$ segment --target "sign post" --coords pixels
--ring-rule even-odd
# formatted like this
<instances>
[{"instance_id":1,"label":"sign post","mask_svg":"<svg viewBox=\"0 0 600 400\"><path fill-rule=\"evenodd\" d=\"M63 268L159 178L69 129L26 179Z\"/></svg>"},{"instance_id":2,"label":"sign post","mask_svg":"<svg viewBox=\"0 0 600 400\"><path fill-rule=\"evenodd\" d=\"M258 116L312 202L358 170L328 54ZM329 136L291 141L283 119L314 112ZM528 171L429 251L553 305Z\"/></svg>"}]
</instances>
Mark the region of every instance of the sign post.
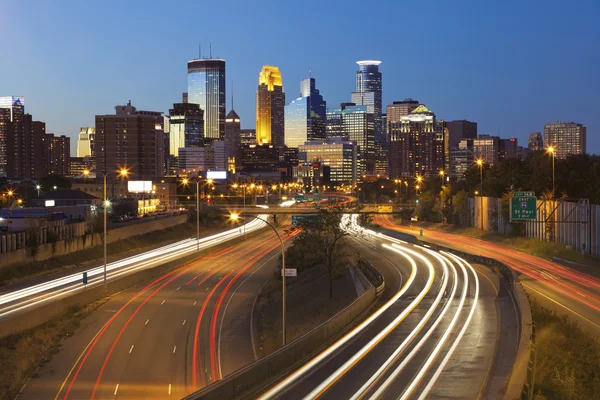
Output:
<instances>
[{"instance_id":1,"label":"sign post","mask_svg":"<svg viewBox=\"0 0 600 400\"><path fill-rule=\"evenodd\" d=\"M537 216L537 200L534 192L514 192L513 196L510 202L510 220L536 220Z\"/></svg>"},{"instance_id":2,"label":"sign post","mask_svg":"<svg viewBox=\"0 0 600 400\"><path fill-rule=\"evenodd\" d=\"M288 277L297 277L297 269L293 268L286 268L285 271L285 276Z\"/></svg>"},{"instance_id":3,"label":"sign post","mask_svg":"<svg viewBox=\"0 0 600 400\"><path fill-rule=\"evenodd\" d=\"M88 281L88 277L87 272L84 272L83 275L83 284L86 285L87 285Z\"/></svg>"}]
</instances>

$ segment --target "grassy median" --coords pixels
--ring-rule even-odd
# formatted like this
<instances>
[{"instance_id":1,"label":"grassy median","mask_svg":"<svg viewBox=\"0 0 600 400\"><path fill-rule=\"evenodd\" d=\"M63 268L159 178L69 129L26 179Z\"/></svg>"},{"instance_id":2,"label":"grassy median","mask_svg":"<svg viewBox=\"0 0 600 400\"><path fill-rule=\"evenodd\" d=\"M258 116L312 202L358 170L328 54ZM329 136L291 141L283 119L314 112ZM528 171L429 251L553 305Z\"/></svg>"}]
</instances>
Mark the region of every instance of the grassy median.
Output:
<instances>
[{"instance_id":1,"label":"grassy median","mask_svg":"<svg viewBox=\"0 0 600 400\"><path fill-rule=\"evenodd\" d=\"M0 400L15 398L29 378L33 376L41 365L49 360L59 350L60 346L65 338L73 335L84 319L108 300L108 297L82 307L73 308L63 314L44 324L32 329L0 339Z\"/></svg>"},{"instance_id":2,"label":"grassy median","mask_svg":"<svg viewBox=\"0 0 600 400\"><path fill-rule=\"evenodd\" d=\"M536 349L535 400L551 399L570 400L598 399L600 395L600 344L595 337L581 329L576 322L569 320L567 316L559 316L552 311L543 307L534 300L531 300L532 315L536 331L535 345Z\"/></svg>"}]
</instances>

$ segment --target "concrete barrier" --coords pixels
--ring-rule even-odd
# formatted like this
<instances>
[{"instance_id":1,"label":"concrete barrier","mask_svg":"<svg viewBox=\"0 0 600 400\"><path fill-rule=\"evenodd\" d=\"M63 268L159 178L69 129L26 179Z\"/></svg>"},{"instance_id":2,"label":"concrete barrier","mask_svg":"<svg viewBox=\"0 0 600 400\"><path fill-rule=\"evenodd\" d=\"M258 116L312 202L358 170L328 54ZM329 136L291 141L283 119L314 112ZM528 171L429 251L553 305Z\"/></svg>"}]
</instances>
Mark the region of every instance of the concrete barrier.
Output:
<instances>
[{"instance_id":1,"label":"concrete barrier","mask_svg":"<svg viewBox=\"0 0 600 400\"><path fill-rule=\"evenodd\" d=\"M333 341L341 336L351 326L364 316L375 302L377 298L376 289L372 286L352 303L333 317L301 336L267 356L212 384L184 398L186 400L218 400L238 398L254 398L260 392L264 390L272 383L282 378L310 357L323 349Z\"/></svg>"},{"instance_id":2,"label":"concrete barrier","mask_svg":"<svg viewBox=\"0 0 600 400\"><path fill-rule=\"evenodd\" d=\"M241 237L226 242L191 254L152 268L141 270L107 282L107 293L102 285L86 288L82 284L80 292L56 300L49 303L0 322L0 338L38 326L67 311L73 307L78 307L95 301L107 295L111 295L134 286L148 281L177 268L190 263L206 255L245 240ZM260 233L263 229L246 234L246 238L252 238Z\"/></svg>"}]
</instances>

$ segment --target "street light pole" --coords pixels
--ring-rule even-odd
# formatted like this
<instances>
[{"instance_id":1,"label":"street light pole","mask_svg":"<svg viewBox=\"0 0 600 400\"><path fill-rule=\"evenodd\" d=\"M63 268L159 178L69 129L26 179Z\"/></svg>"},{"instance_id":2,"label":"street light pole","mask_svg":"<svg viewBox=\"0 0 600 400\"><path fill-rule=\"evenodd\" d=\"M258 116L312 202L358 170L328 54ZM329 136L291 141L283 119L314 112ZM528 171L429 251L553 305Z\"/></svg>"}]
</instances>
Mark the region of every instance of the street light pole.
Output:
<instances>
[{"instance_id":1,"label":"street light pole","mask_svg":"<svg viewBox=\"0 0 600 400\"><path fill-rule=\"evenodd\" d=\"M106 194L107 188L107 174L103 174L103 195L104 199L103 216L103 241L104 263L103 273L104 285L104 291L107 292L107 270L106 272L107 266L107 210L108 202Z\"/></svg>"},{"instance_id":2,"label":"street light pole","mask_svg":"<svg viewBox=\"0 0 600 400\"><path fill-rule=\"evenodd\" d=\"M196 203L197 207L196 211L197 217L197 249L199 252L199 233L200 219L199 214L200 216L200 211L199 186L199 182L197 179L196 184Z\"/></svg>"},{"instance_id":3,"label":"street light pole","mask_svg":"<svg viewBox=\"0 0 600 400\"><path fill-rule=\"evenodd\" d=\"M480 169L480 194L479 192L480 198L480 204L481 224L481 228L482 232L484 229L484 225L483 227L484 222L483 213L483 180L482 176L483 160L479 159L476 161Z\"/></svg>"}]
</instances>

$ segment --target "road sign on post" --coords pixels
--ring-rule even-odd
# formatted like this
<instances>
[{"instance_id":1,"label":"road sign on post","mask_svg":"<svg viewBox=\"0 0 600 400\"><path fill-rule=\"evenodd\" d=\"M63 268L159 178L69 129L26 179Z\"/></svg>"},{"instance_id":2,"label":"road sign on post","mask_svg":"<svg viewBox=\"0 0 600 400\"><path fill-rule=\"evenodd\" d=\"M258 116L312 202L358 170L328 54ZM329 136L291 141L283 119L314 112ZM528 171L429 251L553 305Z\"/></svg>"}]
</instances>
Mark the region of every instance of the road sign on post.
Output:
<instances>
[{"instance_id":1,"label":"road sign on post","mask_svg":"<svg viewBox=\"0 0 600 400\"><path fill-rule=\"evenodd\" d=\"M288 277L297 277L297 269L293 268L294 269L288 268L286 268L285 271L285 276Z\"/></svg>"},{"instance_id":2,"label":"road sign on post","mask_svg":"<svg viewBox=\"0 0 600 400\"><path fill-rule=\"evenodd\" d=\"M380 213L392 213L393 211L393 206L387 205L379 205L377 210L379 214Z\"/></svg>"},{"instance_id":3,"label":"road sign on post","mask_svg":"<svg viewBox=\"0 0 600 400\"><path fill-rule=\"evenodd\" d=\"M514 192L513 196L510 202L510 212L511 220L536 220L537 216L537 200L534 192Z\"/></svg>"}]
</instances>

